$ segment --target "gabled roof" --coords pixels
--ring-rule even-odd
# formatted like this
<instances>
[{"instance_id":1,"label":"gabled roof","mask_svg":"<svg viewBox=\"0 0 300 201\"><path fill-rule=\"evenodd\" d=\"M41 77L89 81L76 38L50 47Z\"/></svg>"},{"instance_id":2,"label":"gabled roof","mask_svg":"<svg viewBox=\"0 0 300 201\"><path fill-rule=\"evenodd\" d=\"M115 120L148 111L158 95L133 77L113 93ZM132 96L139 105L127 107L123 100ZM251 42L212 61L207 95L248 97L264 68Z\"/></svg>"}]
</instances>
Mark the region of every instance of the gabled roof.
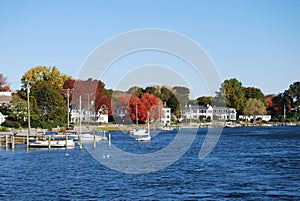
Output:
<instances>
[{"instance_id":1,"label":"gabled roof","mask_svg":"<svg viewBox=\"0 0 300 201\"><path fill-rule=\"evenodd\" d=\"M10 102L12 98L11 93L9 94L11 95L5 94L0 94L0 104L6 104Z\"/></svg>"}]
</instances>

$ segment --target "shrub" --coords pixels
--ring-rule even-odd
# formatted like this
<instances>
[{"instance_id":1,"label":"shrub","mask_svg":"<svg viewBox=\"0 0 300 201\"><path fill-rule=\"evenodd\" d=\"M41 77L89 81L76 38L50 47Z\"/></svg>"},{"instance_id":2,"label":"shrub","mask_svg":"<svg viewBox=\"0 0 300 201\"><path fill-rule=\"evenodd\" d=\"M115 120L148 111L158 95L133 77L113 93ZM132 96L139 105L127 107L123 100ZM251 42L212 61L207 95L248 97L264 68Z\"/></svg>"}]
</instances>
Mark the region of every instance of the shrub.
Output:
<instances>
[{"instance_id":1,"label":"shrub","mask_svg":"<svg viewBox=\"0 0 300 201\"><path fill-rule=\"evenodd\" d=\"M7 120L1 124L2 126L10 128L19 128L20 126L20 124L18 122L10 121Z\"/></svg>"}]
</instances>

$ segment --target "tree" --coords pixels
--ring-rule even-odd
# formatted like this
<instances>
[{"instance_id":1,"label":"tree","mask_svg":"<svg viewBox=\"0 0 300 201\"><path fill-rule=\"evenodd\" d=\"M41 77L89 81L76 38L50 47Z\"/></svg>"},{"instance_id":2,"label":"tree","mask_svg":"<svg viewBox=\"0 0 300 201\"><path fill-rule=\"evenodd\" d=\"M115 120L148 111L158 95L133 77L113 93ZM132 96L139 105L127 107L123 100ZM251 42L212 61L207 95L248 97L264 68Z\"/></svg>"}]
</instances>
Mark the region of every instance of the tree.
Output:
<instances>
[{"instance_id":1,"label":"tree","mask_svg":"<svg viewBox=\"0 0 300 201\"><path fill-rule=\"evenodd\" d=\"M46 128L50 127L63 126L66 121L67 114L66 101L62 91L65 81L71 79L71 77L61 73L56 67L37 66L37 67L32 68L23 75L21 80L23 84L22 90L18 93L22 99L27 99L26 90L27 83L28 81L30 86L31 116L31 127L39 127Z\"/></svg>"},{"instance_id":2,"label":"tree","mask_svg":"<svg viewBox=\"0 0 300 201\"><path fill-rule=\"evenodd\" d=\"M264 103L266 103L266 99L265 96L260 89L253 87L248 87L246 88L245 89L245 98L247 99L251 98L255 98L262 101Z\"/></svg>"},{"instance_id":3,"label":"tree","mask_svg":"<svg viewBox=\"0 0 300 201\"><path fill-rule=\"evenodd\" d=\"M248 116L253 116L254 121L256 120L256 116L258 115L262 115L266 114L266 109L265 105L262 101L255 98L249 98L246 102L244 109L244 114Z\"/></svg>"},{"instance_id":4,"label":"tree","mask_svg":"<svg viewBox=\"0 0 300 201\"><path fill-rule=\"evenodd\" d=\"M186 105L189 101L189 96L190 92L189 88L185 87L177 86L173 87L172 89L180 104L182 106Z\"/></svg>"},{"instance_id":5,"label":"tree","mask_svg":"<svg viewBox=\"0 0 300 201\"><path fill-rule=\"evenodd\" d=\"M289 90L288 88L284 93L285 98L287 99L290 105L291 115L295 115L293 116L297 118L297 119L300 117L297 117L299 112L300 104L300 82L298 81L299 82L295 82L289 86Z\"/></svg>"},{"instance_id":6,"label":"tree","mask_svg":"<svg viewBox=\"0 0 300 201\"><path fill-rule=\"evenodd\" d=\"M161 93L161 91L160 86L148 86L150 87L146 87L144 91L145 93L149 93L155 95L157 97L159 97Z\"/></svg>"},{"instance_id":7,"label":"tree","mask_svg":"<svg viewBox=\"0 0 300 201\"><path fill-rule=\"evenodd\" d=\"M161 111L158 110L161 110L161 103L160 99L155 96L155 95L147 93L146 93L142 96L141 101L141 105L142 103L145 109L146 115L147 116L148 111L149 113L149 117L150 121L156 118L157 119L159 118L159 114L161 114ZM142 115L145 116L145 114Z\"/></svg>"},{"instance_id":8,"label":"tree","mask_svg":"<svg viewBox=\"0 0 300 201\"><path fill-rule=\"evenodd\" d=\"M0 92L10 92L11 90L9 86L7 84L7 78L2 75L4 74L0 74Z\"/></svg>"},{"instance_id":9,"label":"tree","mask_svg":"<svg viewBox=\"0 0 300 201\"><path fill-rule=\"evenodd\" d=\"M131 95L128 106L128 110L132 121L134 121L138 123L144 123L146 121L147 117L147 115L145 115L145 108L141 102L141 100L137 97L135 95Z\"/></svg>"},{"instance_id":10,"label":"tree","mask_svg":"<svg viewBox=\"0 0 300 201\"><path fill-rule=\"evenodd\" d=\"M161 89L160 98L163 104L165 104L169 107L171 108L172 113L175 113L177 117L179 117L181 113L180 111L181 109L179 102L177 98L179 97L175 96L174 92L166 86L163 86Z\"/></svg>"},{"instance_id":11,"label":"tree","mask_svg":"<svg viewBox=\"0 0 300 201\"><path fill-rule=\"evenodd\" d=\"M204 96L197 98L197 101L198 105L211 105L212 103L212 97L207 96Z\"/></svg>"},{"instance_id":12,"label":"tree","mask_svg":"<svg viewBox=\"0 0 300 201\"><path fill-rule=\"evenodd\" d=\"M140 87L134 86L135 87L131 87L128 91L128 93L134 95L139 98L141 98L144 92L144 89Z\"/></svg>"},{"instance_id":13,"label":"tree","mask_svg":"<svg viewBox=\"0 0 300 201\"><path fill-rule=\"evenodd\" d=\"M237 111L241 113L243 110L245 103L246 99L245 96L245 92L244 87L243 87L241 82L240 82L235 78L232 79L224 81L221 86L220 91L218 94L224 94L226 101L226 105L229 107L235 108Z\"/></svg>"},{"instance_id":14,"label":"tree","mask_svg":"<svg viewBox=\"0 0 300 201\"><path fill-rule=\"evenodd\" d=\"M62 88L66 80L72 79L71 78L71 77L67 75L63 74L55 67L38 66L32 68L28 71L22 76L21 80L24 86L26 85L26 82L29 82L31 86L32 85L39 81L47 81L47 82L52 84L53 85L57 85L58 88Z\"/></svg>"},{"instance_id":15,"label":"tree","mask_svg":"<svg viewBox=\"0 0 300 201\"><path fill-rule=\"evenodd\" d=\"M7 112L8 117L7 119L12 121L20 123L21 126L27 125L27 118L28 120L27 113L27 101L21 98L16 94L15 93L12 97L11 103L8 107L8 114Z\"/></svg>"},{"instance_id":16,"label":"tree","mask_svg":"<svg viewBox=\"0 0 300 201\"><path fill-rule=\"evenodd\" d=\"M127 96L124 96L124 99L122 99L120 105L125 105L128 99L129 98L128 110L131 118L132 120L133 121L141 123L145 123L147 121L148 117L148 112L150 121L159 118L159 114L161 114L161 103L160 99L155 96L155 95L147 93L145 93L142 97L141 99L140 99L134 95L131 95L130 98Z\"/></svg>"},{"instance_id":17,"label":"tree","mask_svg":"<svg viewBox=\"0 0 300 201\"><path fill-rule=\"evenodd\" d=\"M31 88L32 94L31 98L34 103L33 105L38 113L40 117L39 122L33 122L33 126L35 124L43 128L61 126L63 126L66 121L67 113L67 109L65 105L65 100L61 89L55 84L40 80L35 83Z\"/></svg>"},{"instance_id":18,"label":"tree","mask_svg":"<svg viewBox=\"0 0 300 201\"><path fill-rule=\"evenodd\" d=\"M101 111L100 109L104 107L106 108L109 119L112 120L113 114L111 100L112 99L108 96L107 91L105 88L105 84L101 81L99 81L96 89L95 98L95 103L94 108L95 106L95 111L99 112Z\"/></svg>"}]
</instances>

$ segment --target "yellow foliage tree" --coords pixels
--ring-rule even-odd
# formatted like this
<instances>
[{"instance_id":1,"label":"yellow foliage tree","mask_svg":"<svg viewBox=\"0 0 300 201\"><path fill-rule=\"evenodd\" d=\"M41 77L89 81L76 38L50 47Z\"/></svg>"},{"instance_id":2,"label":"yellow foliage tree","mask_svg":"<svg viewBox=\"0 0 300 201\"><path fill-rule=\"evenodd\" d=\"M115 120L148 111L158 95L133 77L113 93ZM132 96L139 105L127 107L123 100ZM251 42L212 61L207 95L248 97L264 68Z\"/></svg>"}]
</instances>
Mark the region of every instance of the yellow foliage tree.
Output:
<instances>
[{"instance_id":1,"label":"yellow foliage tree","mask_svg":"<svg viewBox=\"0 0 300 201\"><path fill-rule=\"evenodd\" d=\"M55 86L59 87L57 88L62 88L66 80L71 79L71 76L66 75L61 73L55 66L51 67L41 66L37 66L32 68L24 74L21 80L24 85L27 83L25 82L29 82L30 85L34 85L36 82L41 81L45 81L49 82Z\"/></svg>"}]
</instances>

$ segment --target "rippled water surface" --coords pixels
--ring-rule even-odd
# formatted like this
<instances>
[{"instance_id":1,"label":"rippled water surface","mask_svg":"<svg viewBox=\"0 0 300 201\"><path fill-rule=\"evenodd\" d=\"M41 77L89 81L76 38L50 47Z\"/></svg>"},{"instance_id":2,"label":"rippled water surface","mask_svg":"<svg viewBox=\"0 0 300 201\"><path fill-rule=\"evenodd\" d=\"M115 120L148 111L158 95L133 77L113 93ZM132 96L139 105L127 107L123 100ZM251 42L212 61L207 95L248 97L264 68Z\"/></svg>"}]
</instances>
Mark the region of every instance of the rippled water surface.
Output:
<instances>
[{"instance_id":1,"label":"rippled water surface","mask_svg":"<svg viewBox=\"0 0 300 201\"><path fill-rule=\"evenodd\" d=\"M218 143L209 156L202 160L197 157L207 131L206 129L199 129L194 142L186 154L172 165L160 171L147 174L126 174L112 170L104 166L96 160L84 149L80 151L76 148L71 150L59 149L49 151L45 149L39 149L27 151L18 146L15 151L5 151L1 146L0 157L0 200L224 200L228 199L239 200L300 200L300 127L270 127L268 128L232 128L224 129ZM122 149L136 153L151 153L163 148L173 139L176 133L161 133L155 136L150 143L139 143L119 131L112 134L112 143ZM102 142L96 146L106 146L106 142ZM188 131L185 135L190 135Z\"/></svg>"}]
</instances>

